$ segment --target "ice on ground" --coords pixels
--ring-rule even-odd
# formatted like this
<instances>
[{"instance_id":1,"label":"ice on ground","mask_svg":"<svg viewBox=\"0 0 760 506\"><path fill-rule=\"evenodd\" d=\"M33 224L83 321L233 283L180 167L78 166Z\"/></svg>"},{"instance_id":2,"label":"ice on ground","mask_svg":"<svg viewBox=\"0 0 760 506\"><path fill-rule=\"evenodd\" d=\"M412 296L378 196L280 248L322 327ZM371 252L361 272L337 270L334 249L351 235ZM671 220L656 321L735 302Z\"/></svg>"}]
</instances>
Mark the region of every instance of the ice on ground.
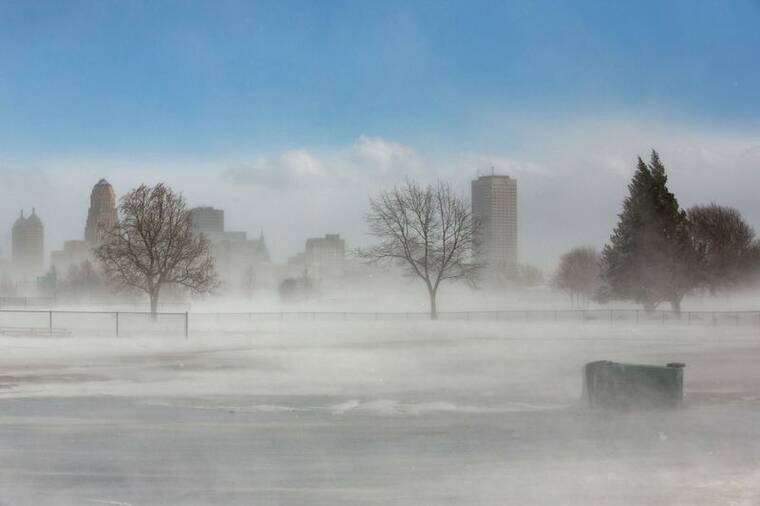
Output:
<instances>
[{"instance_id":1,"label":"ice on ground","mask_svg":"<svg viewBox=\"0 0 760 506\"><path fill-rule=\"evenodd\" d=\"M441 322L278 326L250 334L193 337L189 340L145 338L0 339L0 454L0 504L70 505L96 500L125 504L389 505L450 504L475 505L532 504L757 504L760 500L760 367L760 338L754 328L647 327ZM587 412L578 408L582 364L597 359L644 363L685 362L685 410L632 413Z\"/></svg>"}]
</instances>

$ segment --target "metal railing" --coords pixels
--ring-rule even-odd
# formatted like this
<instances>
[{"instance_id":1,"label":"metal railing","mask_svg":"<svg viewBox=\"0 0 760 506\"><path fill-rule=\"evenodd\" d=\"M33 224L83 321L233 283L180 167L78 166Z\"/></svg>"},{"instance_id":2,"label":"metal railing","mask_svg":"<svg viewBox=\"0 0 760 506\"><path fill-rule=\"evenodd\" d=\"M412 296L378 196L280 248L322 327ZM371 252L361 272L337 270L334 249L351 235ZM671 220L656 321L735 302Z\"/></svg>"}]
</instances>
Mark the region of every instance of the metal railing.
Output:
<instances>
[{"instance_id":1,"label":"metal railing","mask_svg":"<svg viewBox=\"0 0 760 506\"><path fill-rule=\"evenodd\" d=\"M684 311L680 313L664 310L657 310L650 312L634 309L549 310L542 309L529 309L525 310L438 312L438 320L541 322L605 322L660 323L723 325L727 323L736 324L753 324L760 325L760 311ZM299 311L281 311L279 312L194 312L189 315L194 322L203 321L214 323L221 323L234 320L238 322L250 321L371 321L414 320L430 320L429 312L405 312Z\"/></svg>"},{"instance_id":2,"label":"metal railing","mask_svg":"<svg viewBox=\"0 0 760 506\"><path fill-rule=\"evenodd\" d=\"M6 308L10 307L14 308L41 307L53 307L57 300L53 297L32 297L10 296L0 296L0 308Z\"/></svg>"},{"instance_id":3,"label":"metal railing","mask_svg":"<svg viewBox=\"0 0 760 506\"><path fill-rule=\"evenodd\" d=\"M160 312L153 316L150 312L128 311L42 310L0 309L0 335L61 336L110 336L119 337L142 336L179 336L187 338L193 332L204 333L246 331L256 330L260 324L276 322L363 322L430 321L428 312L286 312ZM528 310L439 312L439 321L480 322L559 323L656 325L747 326L760 328L760 311L685 311L679 314L671 311L648 311L632 309L550 310Z\"/></svg>"},{"instance_id":4,"label":"metal railing","mask_svg":"<svg viewBox=\"0 0 760 506\"><path fill-rule=\"evenodd\" d=\"M679 314L671 311L648 311L632 309L596 309L592 310L520 310L439 312L438 321L509 323L588 324L614 326L630 325L641 326L685 326L740 327L760 330L760 311L686 311ZM227 313L221 312L189 313L191 332L203 333L272 330L272 325L300 322L305 325L350 322L364 322L368 324L397 321L420 322L430 321L430 315L426 312L302 312L247 312Z\"/></svg>"},{"instance_id":5,"label":"metal railing","mask_svg":"<svg viewBox=\"0 0 760 506\"><path fill-rule=\"evenodd\" d=\"M162 312L154 315L149 312L111 311L73 311L51 310L15 310L1 309L0 314L0 335L27 336L68 336L95 337L108 336L119 337L142 336L183 336L187 338L189 334L189 320L188 313L172 313Z\"/></svg>"}]
</instances>

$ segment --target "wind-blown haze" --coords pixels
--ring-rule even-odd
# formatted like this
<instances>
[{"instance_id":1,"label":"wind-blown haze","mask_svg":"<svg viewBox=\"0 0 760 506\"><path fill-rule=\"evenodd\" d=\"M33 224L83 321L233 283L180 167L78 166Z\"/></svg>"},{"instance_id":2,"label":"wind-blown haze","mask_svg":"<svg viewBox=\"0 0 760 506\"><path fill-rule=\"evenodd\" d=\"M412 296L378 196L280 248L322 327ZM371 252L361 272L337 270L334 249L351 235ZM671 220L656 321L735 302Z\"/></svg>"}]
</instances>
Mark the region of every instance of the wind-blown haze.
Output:
<instances>
[{"instance_id":1,"label":"wind-blown haze","mask_svg":"<svg viewBox=\"0 0 760 506\"><path fill-rule=\"evenodd\" d=\"M362 219L370 192L414 178L425 182L443 176L465 193L474 175L492 170L518 177L521 260L551 269L560 253L575 244L601 245L609 235L637 157L656 147L669 170L672 188L684 207L713 200L739 208L751 224L760 223L760 207L751 190L760 164L760 69L754 64L760 44L760 3L744 1L728 4L716 2L639 2L630 4L462 2L373 3L247 2L180 3L168 2L3 2L0 6L0 146L2 251L9 252L9 228L19 209L36 207L46 224L46 249L57 249L65 239L81 237L90 187L102 176L112 182L119 196L140 183L164 180L186 195L191 204L224 207L229 230L263 231L275 260L298 252L305 238L339 231L353 248L367 243Z\"/></svg>"}]
</instances>

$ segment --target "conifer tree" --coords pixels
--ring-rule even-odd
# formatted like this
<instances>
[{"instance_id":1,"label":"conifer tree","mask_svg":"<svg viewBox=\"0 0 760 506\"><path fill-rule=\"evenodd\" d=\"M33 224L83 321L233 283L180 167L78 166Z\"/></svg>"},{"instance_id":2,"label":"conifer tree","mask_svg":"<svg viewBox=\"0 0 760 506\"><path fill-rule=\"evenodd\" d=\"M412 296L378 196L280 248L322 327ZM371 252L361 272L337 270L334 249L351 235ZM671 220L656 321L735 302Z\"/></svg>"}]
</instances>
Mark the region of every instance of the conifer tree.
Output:
<instances>
[{"instance_id":1,"label":"conifer tree","mask_svg":"<svg viewBox=\"0 0 760 506\"><path fill-rule=\"evenodd\" d=\"M667 188L667 175L658 154L653 150L648 164L639 157L637 169L629 186L629 196L625 199L619 222L602 254L602 276L605 282L602 299L630 300L643 305L647 311L653 311L661 302L669 302L673 310L680 313L682 297L695 286L696 253L691 241L686 213L680 208L676 198Z\"/></svg>"}]
</instances>

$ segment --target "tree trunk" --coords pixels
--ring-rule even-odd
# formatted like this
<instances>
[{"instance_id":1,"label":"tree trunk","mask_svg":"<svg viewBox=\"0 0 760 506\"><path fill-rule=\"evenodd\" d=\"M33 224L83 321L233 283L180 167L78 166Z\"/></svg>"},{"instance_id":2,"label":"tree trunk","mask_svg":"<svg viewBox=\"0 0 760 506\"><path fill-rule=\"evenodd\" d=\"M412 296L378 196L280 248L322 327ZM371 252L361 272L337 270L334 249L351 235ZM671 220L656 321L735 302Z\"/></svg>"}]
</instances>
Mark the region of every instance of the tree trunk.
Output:
<instances>
[{"instance_id":1,"label":"tree trunk","mask_svg":"<svg viewBox=\"0 0 760 506\"><path fill-rule=\"evenodd\" d=\"M431 320L438 320L438 315L436 301L436 290L429 290L430 310L430 316Z\"/></svg>"},{"instance_id":2,"label":"tree trunk","mask_svg":"<svg viewBox=\"0 0 760 506\"><path fill-rule=\"evenodd\" d=\"M671 309L675 314L679 319L681 315L681 303L682 297L676 296L670 301Z\"/></svg>"},{"instance_id":3,"label":"tree trunk","mask_svg":"<svg viewBox=\"0 0 760 506\"><path fill-rule=\"evenodd\" d=\"M157 320L157 312L159 296L159 291L160 290L156 289L150 292L151 320Z\"/></svg>"}]
</instances>

